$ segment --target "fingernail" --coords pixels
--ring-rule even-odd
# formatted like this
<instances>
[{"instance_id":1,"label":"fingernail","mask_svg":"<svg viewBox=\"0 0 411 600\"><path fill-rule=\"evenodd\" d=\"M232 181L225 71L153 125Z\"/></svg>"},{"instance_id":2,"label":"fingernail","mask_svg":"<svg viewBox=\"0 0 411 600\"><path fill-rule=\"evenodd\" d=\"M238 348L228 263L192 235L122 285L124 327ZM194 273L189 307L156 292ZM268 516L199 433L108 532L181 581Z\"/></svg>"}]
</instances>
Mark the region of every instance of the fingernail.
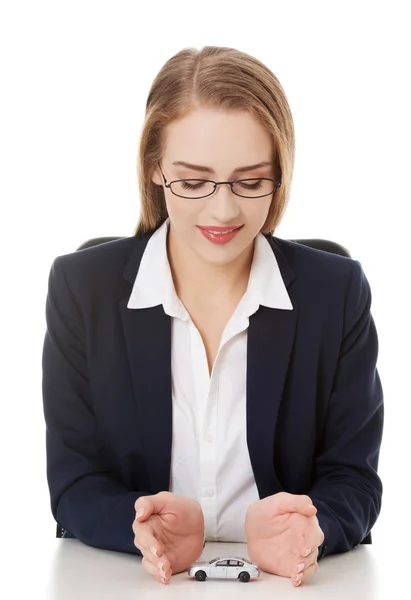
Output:
<instances>
[{"instance_id":1,"label":"fingernail","mask_svg":"<svg viewBox=\"0 0 411 600\"><path fill-rule=\"evenodd\" d=\"M305 557L307 557L310 553L311 555L312 550L313 549L309 548L307 549L306 550L304 556Z\"/></svg>"},{"instance_id":2,"label":"fingernail","mask_svg":"<svg viewBox=\"0 0 411 600\"><path fill-rule=\"evenodd\" d=\"M301 580L295 583L295 585L296 587L300 585L301 585L302 581Z\"/></svg>"},{"instance_id":3,"label":"fingernail","mask_svg":"<svg viewBox=\"0 0 411 600\"><path fill-rule=\"evenodd\" d=\"M137 511L136 513L136 517L135 517L136 519L143 515L144 511L144 508L140 507Z\"/></svg>"},{"instance_id":4,"label":"fingernail","mask_svg":"<svg viewBox=\"0 0 411 600\"><path fill-rule=\"evenodd\" d=\"M167 579L164 577L163 576L161 580L165 585L167 583Z\"/></svg>"},{"instance_id":5,"label":"fingernail","mask_svg":"<svg viewBox=\"0 0 411 600\"><path fill-rule=\"evenodd\" d=\"M308 508L315 508L313 509L317 510L315 506L312 504L307 505L310 507Z\"/></svg>"},{"instance_id":6,"label":"fingernail","mask_svg":"<svg viewBox=\"0 0 411 600\"><path fill-rule=\"evenodd\" d=\"M304 574L300 573L296 575L295 580L297 582L301 582L300 580L302 579L303 575Z\"/></svg>"},{"instance_id":7,"label":"fingernail","mask_svg":"<svg viewBox=\"0 0 411 600\"><path fill-rule=\"evenodd\" d=\"M298 563L297 569L297 573L300 573L304 568L304 563L300 563L299 565Z\"/></svg>"},{"instance_id":8,"label":"fingernail","mask_svg":"<svg viewBox=\"0 0 411 600\"><path fill-rule=\"evenodd\" d=\"M157 557L157 552L156 548L152 547L150 547L150 551L151 551L153 555Z\"/></svg>"}]
</instances>

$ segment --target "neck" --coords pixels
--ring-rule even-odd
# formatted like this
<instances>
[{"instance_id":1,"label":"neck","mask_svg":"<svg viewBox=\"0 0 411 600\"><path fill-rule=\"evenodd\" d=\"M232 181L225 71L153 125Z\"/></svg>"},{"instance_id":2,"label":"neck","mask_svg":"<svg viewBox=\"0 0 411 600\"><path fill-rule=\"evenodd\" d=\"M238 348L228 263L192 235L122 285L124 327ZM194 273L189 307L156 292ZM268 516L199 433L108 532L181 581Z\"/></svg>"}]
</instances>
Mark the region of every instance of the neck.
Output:
<instances>
[{"instance_id":1,"label":"neck","mask_svg":"<svg viewBox=\"0 0 411 600\"><path fill-rule=\"evenodd\" d=\"M246 292L254 251L254 243L250 244L239 256L228 264L216 265L210 264L203 261L187 247L182 248L175 238L173 230L170 229L167 242L168 256L174 283L177 294L203 299L222 299L232 296L241 296Z\"/></svg>"}]
</instances>

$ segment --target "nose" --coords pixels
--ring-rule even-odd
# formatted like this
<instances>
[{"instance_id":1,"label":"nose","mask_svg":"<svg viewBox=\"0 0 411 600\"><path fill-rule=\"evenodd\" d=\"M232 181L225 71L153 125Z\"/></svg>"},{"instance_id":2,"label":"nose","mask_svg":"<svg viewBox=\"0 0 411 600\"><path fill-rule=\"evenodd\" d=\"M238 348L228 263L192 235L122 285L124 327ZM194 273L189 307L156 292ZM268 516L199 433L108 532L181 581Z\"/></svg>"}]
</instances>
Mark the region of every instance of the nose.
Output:
<instances>
[{"instance_id":1,"label":"nose","mask_svg":"<svg viewBox=\"0 0 411 600\"><path fill-rule=\"evenodd\" d=\"M239 215L241 211L238 202L239 198L231 191L231 187L228 185L219 185L213 195L209 197L210 215L216 222L225 223L233 222Z\"/></svg>"}]
</instances>

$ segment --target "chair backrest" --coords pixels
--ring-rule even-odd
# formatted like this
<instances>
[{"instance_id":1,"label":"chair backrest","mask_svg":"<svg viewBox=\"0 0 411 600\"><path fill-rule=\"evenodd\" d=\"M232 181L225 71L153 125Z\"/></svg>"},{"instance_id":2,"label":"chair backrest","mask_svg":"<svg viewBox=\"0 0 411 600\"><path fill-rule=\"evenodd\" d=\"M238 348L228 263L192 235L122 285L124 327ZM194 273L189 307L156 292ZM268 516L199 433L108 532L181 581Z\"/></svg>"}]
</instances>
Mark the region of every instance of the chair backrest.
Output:
<instances>
[{"instance_id":1,"label":"chair backrest","mask_svg":"<svg viewBox=\"0 0 411 600\"><path fill-rule=\"evenodd\" d=\"M317 249L325 251L347 257L351 255L345 247L333 241L322 239L296 239L292 241ZM104 243L124 238L124 236L109 236L107 237L103 237L91 238L80 245L76 250L81 250ZM57 523L56 537L62 537L64 532L63 528ZM362 543L371 543L371 535L369 534Z\"/></svg>"},{"instance_id":2,"label":"chair backrest","mask_svg":"<svg viewBox=\"0 0 411 600\"><path fill-rule=\"evenodd\" d=\"M351 257L349 251L344 246L332 241L324 239L294 239L294 241L303 245L347 257ZM82 250L103 243L113 241L121 238L125 236L109 236L107 237L99 237L90 239L81 244L76 250Z\"/></svg>"}]
</instances>

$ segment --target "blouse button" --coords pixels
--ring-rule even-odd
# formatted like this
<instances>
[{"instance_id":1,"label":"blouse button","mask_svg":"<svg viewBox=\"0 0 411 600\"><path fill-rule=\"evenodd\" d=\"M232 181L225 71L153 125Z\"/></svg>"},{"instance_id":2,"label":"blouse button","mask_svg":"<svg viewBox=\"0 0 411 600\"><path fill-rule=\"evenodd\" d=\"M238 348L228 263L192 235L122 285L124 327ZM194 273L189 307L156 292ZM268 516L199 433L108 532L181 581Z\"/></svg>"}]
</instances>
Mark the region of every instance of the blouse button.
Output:
<instances>
[{"instance_id":1,"label":"blouse button","mask_svg":"<svg viewBox=\"0 0 411 600\"><path fill-rule=\"evenodd\" d=\"M214 440L214 436L209 432L208 431L205 435L205 441L209 443L210 443Z\"/></svg>"}]
</instances>

